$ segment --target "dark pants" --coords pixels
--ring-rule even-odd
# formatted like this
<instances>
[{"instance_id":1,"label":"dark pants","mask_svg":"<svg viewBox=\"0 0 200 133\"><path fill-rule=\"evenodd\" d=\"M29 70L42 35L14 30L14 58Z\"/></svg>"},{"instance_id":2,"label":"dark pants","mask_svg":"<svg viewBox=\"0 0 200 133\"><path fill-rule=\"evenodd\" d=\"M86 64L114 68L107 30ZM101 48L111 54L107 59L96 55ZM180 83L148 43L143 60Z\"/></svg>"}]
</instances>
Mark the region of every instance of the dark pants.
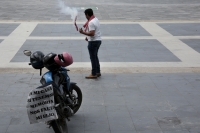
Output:
<instances>
[{"instance_id":1,"label":"dark pants","mask_svg":"<svg viewBox=\"0 0 200 133\"><path fill-rule=\"evenodd\" d=\"M98 56L98 51L101 44L101 41L89 41L88 44L88 48L91 61L92 69L92 75L97 75L95 74L100 73L100 66Z\"/></svg>"}]
</instances>

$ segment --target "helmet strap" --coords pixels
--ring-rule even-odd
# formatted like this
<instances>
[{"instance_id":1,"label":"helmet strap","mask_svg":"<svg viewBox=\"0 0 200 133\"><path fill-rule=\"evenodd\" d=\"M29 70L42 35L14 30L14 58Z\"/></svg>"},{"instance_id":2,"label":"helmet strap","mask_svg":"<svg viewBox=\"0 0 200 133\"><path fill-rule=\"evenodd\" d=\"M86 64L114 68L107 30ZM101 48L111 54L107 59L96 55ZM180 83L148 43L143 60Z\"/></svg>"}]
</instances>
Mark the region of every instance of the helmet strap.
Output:
<instances>
[{"instance_id":1,"label":"helmet strap","mask_svg":"<svg viewBox=\"0 0 200 133\"><path fill-rule=\"evenodd\" d=\"M40 70L40 77L42 74L42 67Z\"/></svg>"}]
</instances>

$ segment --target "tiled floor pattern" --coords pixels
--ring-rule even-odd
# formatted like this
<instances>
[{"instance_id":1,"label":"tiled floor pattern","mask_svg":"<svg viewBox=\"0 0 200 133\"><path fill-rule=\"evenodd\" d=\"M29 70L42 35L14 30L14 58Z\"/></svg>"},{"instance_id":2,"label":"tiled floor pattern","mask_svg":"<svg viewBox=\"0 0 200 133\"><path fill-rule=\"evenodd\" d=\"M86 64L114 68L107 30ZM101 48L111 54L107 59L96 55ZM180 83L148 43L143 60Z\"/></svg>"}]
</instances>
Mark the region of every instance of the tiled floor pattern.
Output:
<instances>
[{"instance_id":1,"label":"tiled floor pattern","mask_svg":"<svg viewBox=\"0 0 200 133\"><path fill-rule=\"evenodd\" d=\"M10 24L6 23L0 23L0 36L8 36L11 32L12 34L13 30L14 30L21 24L17 23L8 23Z\"/></svg>"},{"instance_id":2,"label":"tiled floor pattern","mask_svg":"<svg viewBox=\"0 0 200 133\"><path fill-rule=\"evenodd\" d=\"M102 36L151 36L149 33L138 24L101 24L101 28ZM75 28L73 25L69 24L38 24L37 26L31 34L30 36L80 36L75 29ZM78 24L78 27L82 27L82 25Z\"/></svg>"},{"instance_id":3,"label":"tiled floor pattern","mask_svg":"<svg viewBox=\"0 0 200 133\"><path fill-rule=\"evenodd\" d=\"M172 63L168 66L189 66L186 64L191 64L190 67L194 64L194 66L198 66L200 61L198 50L198 45L195 45L195 47L190 46L191 42L196 44L197 40L193 40L194 37L198 39L200 23L154 23L148 22L144 23L130 22L102 22L101 26L102 30L102 38L104 38L101 45L99 53L100 61L104 63L113 63L117 62L130 63L140 63L139 66L145 66L145 62L155 64L154 66L158 66L154 63L162 63L157 65L164 67L163 63ZM45 22L40 23L38 22L24 22L15 29L13 29L8 37L4 36L0 36L0 39L5 40L2 45L1 52L2 53L6 52L9 56L8 63L1 66L4 67L11 63L15 63L15 65L10 65L10 67L16 67L17 63L29 62L29 59L23 55L23 50L27 49L32 51L41 50L46 54L50 52L59 53L67 51L73 55L75 62L86 63L90 62L89 56L87 48L87 42L84 41L84 37L77 32L74 27L71 23ZM13 26L19 25L19 23L8 23L8 25ZM0 23L1 27L6 27L4 23ZM190 40L189 43L185 42L184 40ZM0 32L4 35L4 30ZM23 35L20 35L20 32L23 32ZM8 51L10 48L14 48L12 50ZM133 66L137 66L137 64L132 64ZM4 60L6 59L2 56L1 56ZM183 39L178 39L182 37Z\"/></svg>"},{"instance_id":4,"label":"tiled floor pattern","mask_svg":"<svg viewBox=\"0 0 200 133\"><path fill-rule=\"evenodd\" d=\"M102 132L107 133L166 133L175 133L179 132L184 133L198 133L200 129L199 118L200 113L199 110L199 99L200 92L199 88L200 82L200 77L199 73L158 73L118 74L107 74L103 73L101 78L94 80L85 80L84 77L87 73L69 73L72 82L77 82L78 86L82 89L83 95L83 102L81 107L77 114L72 117L70 122L68 122L69 133L98 133ZM37 74L18 74L14 73L6 74L0 73L0 79L1 83L0 90L0 99L1 103L0 118L1 118L0 125L1 133L10 133L14 132L21 133L53 133L52 129L49 129L44 123L36 124L29 124L26 108L27 96L30 91L31 90L39 85L40 75L39 77L39 70Z\"/></svg>"},{"instance_id":5,"label":"tiled floor pattern","mask_svg":"<svg viewBox=\"0 0 200 133\"><path fill-rule=\"evenodd\" d=\"M198 23L181 23L183 24L179 23L158 23L159 27L160 26L168 32L174 36L200 36L200 24Z\"/></svg>"},{"instance_id":6,"label":"tiled floor pattern","mask_svg":"<svg viewBox=\"0 0 200 133\"><path fill-rule=\"evenodd\" d=\"M160 43L156 40L149 40L103 40L99 51L99 57L101 62L179 62L180 60L175 56L167 49ZM89 62L90 60L87 47L87 42L86 42L82 40L27 40L19 50L15 56L11 61L12 62L28 62L29 60L30 59L24 57L23 51L26 50L36 51L40 50L41 51L45 54L52 52L57 53L61 53L64 51L71 53L75 62Z\"/></svg>"}]
</instances>

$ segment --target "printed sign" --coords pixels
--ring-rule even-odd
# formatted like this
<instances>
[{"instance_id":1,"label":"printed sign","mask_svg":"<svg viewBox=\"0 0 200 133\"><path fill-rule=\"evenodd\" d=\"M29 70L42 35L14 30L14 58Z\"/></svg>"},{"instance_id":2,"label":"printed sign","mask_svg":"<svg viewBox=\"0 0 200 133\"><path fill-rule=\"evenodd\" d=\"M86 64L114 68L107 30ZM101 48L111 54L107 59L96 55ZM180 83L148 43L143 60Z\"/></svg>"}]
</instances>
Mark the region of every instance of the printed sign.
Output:
<instances>
[{"instance_id":1,"label":"printed sign","mask_svg":"<svg viewBox=\"0 0 200 133\"><path fill-rule=\"evenodd\" d=\"M44 122L51 120L58 119L58 118L54 105L55 105L54 100L54 96L53 87L50 83L50 85L39 87L35 89L33 89L30 93L28 97L27 103L27 111L30 123L33 124L33 123Z\"/></svg>"}]
</instances>

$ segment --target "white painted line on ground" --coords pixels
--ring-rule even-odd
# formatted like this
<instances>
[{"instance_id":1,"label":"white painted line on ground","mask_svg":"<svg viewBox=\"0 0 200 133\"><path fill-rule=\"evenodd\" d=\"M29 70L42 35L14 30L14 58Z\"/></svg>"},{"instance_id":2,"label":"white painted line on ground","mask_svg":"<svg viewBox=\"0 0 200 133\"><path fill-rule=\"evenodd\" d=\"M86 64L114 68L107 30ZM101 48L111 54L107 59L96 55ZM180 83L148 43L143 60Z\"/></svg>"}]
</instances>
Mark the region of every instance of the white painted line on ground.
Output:
<instances>
[{"instance_id":1,"label":"white painted line on ground","mask_svg":"<svg viewBox=\"0 0 200 133\"><path fill-rule=\"evenodd\" d=\"M34 29L36 27L37 23L21 23L10 35L1 42L0 49L0 62L1 60L0 66L1 66L10 62L11 58L12 59L19 49L23 44Z\"/></svg>"},{"instance_id":2,"label":"white painted line on ground","mask_svg":"<svg viewBox=\"0 0 200 133\"><path fill-rule=\"evenodd\" d=\"M74 37L43 37L35 36L31 36L26 39L33 40L82 40L86 38L84 36Z\"/></svg>"},{"instance_id":3,"label":"white painted line on ground","mask_svg":"<svg viewBox=\"0 0 200 133\"><path fill-rule=\"evenodd\" d=\"M0 39L4 39L8 37L7 36L0 36Z\"/></svg>"},{"instance_id":4,"label":"white painted line on ground","mask_svg":"<svg viewBox=\"0 0 200 133\"><path fill-rule=\"evenodd\" d=\"M115 21L100 20L100 23L103 24L135 24L146 23L150 23L152 22L141 22L137 21L139 22L130 21L126 20L128 21L124 21L118 20L120 21L115 20L117 21L113 20ZM154 21L153 23L200 23L200 21ZM66 22L39 22L37 23L46 24L73 24L73 22L68 21ZM81 20L82 21L77 21L77 24L85 24L85 21Z\"/></svg>"},{"instance_id":5,"label":"white painted line on ground","mask_svg":"<svg viewBox=\"0 0 200 133\"><path fill-rule=\"evenodd\" d=\"M170 37L168 36L162 36L158 37L154 36L102 36L102 39L105 40L113 40L113 39L117 40L130 39L130 40L133 39L131 40L140 39L165 39ZM83 36L79 36L63 37L55 37L47 36L43 37L37 36L31 36L26 39L35 40L81 40L86 38ZM174 38L181 39L200 39L200 36L173 36ZM3 39L7 37L5 37L0 37L0 39Z\"/></svg>"},{"instance_id":6,"label":"white painted line on ground","mask_svg":"<svg viewBox=\"0 0 200 133\"><path fill-rule=\"evenodd\" d=\"M173 36L179 39L200 39L200 36Z\"/></svg>"},{"instance_id":7,"label":"white painted line on ground","mask_svg":"<svg viewBox=\"0 0 200 133\"><path fill-rule=\"evenodd\" d=\"M191 63L200 63L200 54L196 51L181 41L177 38L173 36L169 33L156 24L154 23L140 23L143 28L149 32L152 36L156 37L158 41L162 44L168 49L176 56L182 61L184 62ZM164 36L165 38L162 37Z\"/></svg>"},{"instance_id":8,"label":"white painted line on ground","mask_svg":"<svg viewBox=\"0 0 200 133\"><path fill-rule=\"evenodd\" d=\"M144 21L146 22L137 21L139 22L135 21L130 21L126 20L128 21L114 20L112 21L100 20L100 23L103 24L133 24L148 23L181 23L179 24L184 23L200 23L200 21L191 21L193 20L189 21L172 21L174 20L168 21L162 21L164 20L160 21Z\"/></svg>"},{"instance_id":9,"label":"white painted line on ground","mask_svg":"<svg viewBox=\"0 0 200 133\"><path fill-rule=\"evenodd\" d=\"M40 40L80 40L85 39L85 36L80 36L74 37L76 36L68 37L44 37L34 36L30 36L32 37L28 37L27 39ZM116 40L131 39L156 39L155 37L149 36L136 36L138 37L134 36L102 36L102 39L105 40L116 39Z\"/></svg>"},{"instance_id":10,"label":"white painted line on ground","mask_svg":"<svg viewBox=\"0 0 200 133\"><path fill-rule=\"evenodd\" d=\"M200 23L200 21L175 21L177 20L173 21L174 20L168 21L156 21L158 20L154 21L148 21L144 22L138 21L133 21L125 20L127 21L122 20L124 21L120 20L100 20L101 24L133 24L148 23L153 23L151 22L156 23ZM28 21L17 21L17 22L12 20L8 21L10 20L3 21L2 19L0 22L0 24L3 23L9 23L7 24L12 23L31 23L46 24L73 24L73 21L67 21L69 20L63 21L50 21L52 22L48 21L30 21L32 22ZM84 24L86 21L87 20L83 21L85 20L83 20L77 21L77 24Z\"/></svg>"}]
</instances>

